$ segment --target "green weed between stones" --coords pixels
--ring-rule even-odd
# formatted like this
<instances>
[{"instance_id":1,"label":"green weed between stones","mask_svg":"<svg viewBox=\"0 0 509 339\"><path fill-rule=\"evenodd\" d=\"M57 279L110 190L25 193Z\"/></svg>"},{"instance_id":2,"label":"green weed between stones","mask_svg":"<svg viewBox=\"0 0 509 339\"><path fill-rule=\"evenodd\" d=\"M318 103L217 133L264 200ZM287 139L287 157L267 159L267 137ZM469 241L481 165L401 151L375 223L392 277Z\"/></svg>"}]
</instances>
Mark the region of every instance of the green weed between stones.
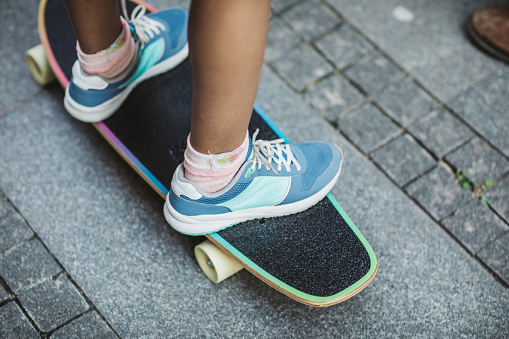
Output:
<instances>
[{"instance_id":1,"label":"green weed between stones","mask_svg":"<svg viewBox=\"0 0 509 339\"><path fill-rule=\"evenodd\" d=\"M487 189L493 185L493 180L491 179L486 179L478 190L478 195L480 195L484 193ZM481 202L485 204L487 206L489 206L489 204L485 197L481 196L480 198Z\"/></svg>"},{"instance_id":2,"label":"green weed between stones","mask_svg":"<svg viewBox=\"0 0 509 339\"><path fill-rule=\"evenodd\" d=\"M493 185L493 179L485 179L482 184L476 188L473 192L475 196L480 197L480 201L487 206L489 206L489 204L485 197L481 196L487 189ZM473 188L471 183L469 181L466 173L463 172L459 169L457 169L455 174L456 178L456 182L458 182L463 189L467 190L472 191Z\"/></svg>"},{"instance_id":3,"label":"green weed between stones","mask_svg":"<svg viewBox=\"0 0 509 339\"><path fill-rule=\"evenodd\" d=\"M483 185L486 189L492 186L493 184L493 180L491 179L486 179L483 183Z\"/></svg>"},{"instance_id":4,"label":"green weed between stones","mask_svg":"<svg viewBox=\"0 0 509 339\"><path fill-rule=\"evenodd\" d=\"M467 190L471 190L472 188L472 186L468 180L466 173L464 173L459 169L457 169L456 172L456 182L458 182L463 189Z\"/></svg>"}]
</instances>

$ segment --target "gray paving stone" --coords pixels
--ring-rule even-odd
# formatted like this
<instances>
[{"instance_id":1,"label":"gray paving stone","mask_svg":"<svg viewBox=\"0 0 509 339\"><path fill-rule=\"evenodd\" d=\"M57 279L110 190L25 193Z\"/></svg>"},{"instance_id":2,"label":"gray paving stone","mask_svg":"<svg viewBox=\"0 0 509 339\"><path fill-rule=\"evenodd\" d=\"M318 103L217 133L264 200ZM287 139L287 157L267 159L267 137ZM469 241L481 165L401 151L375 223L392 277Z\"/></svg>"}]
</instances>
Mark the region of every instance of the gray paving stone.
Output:
<instances>
[{"instance_id":1,"label":"gray paving stone","mask_svg":"<svg viewBox=\"0 0 509 339\"><path fill-rule=\"evenodd\" d=\"M509 170L509 162L488 144L479 138L476 138L471 141L446 157L447 161L454 165L455 168L459 168L476 185L482 184L487 179L496 180Z\"/></svg>"},{"instance_id":2,"label":"gray paving stone","mask_svg":"<svg viewBox=\"0 0 509 339\"><path fill-rule=\"evenodd\" d=\"M99 338L104 339L113 338L117 338L113 331L109 328L107 324L94 310L83 315L56 331L51 335L51 339L92 339Z\"/></svg>"},{"instance_id":3,"label":"gray paving stone","mask_svg":"<svg viewBox=\"0 0 509 339\"><path fill-rule=\"evenodd\" d=\"M303 44L288 53L285 58L281 58L272 64L277 71L298 90L302 90L308 85L329 73L333 70L332 66L323 59L317 52L307 45Z\"/></svg>"},{"instance_id":4,"label":"gray paving stone","mask_svg":"<svg viewBox=\"0 0 509 339\"><path fill-rule=\"evenodd\" d=\"M484 0L476 1L465 0L451 1L430 1L422 0L403 3L397 0L380 1L362 0L353 2L349 0L329 0L332 5L355 26L361 28L363 32L394 60L414 76L438 97L447 102L461 93L472 87L476 83L490 76L503 66L498 62L478 51L468 40L463 31L466 18L475 10L497 2ZM414 14L414 19L408 22L398 20L394 14L394 8L403 6ZM505 3L499 0L498 3Z\"/></svg>"},{"instance_id":5,"label":"gray paving stone","mask_svg":"<svg viewBox=\"0 0 509 339\"><path fill-rule=\"evenodd\" d=\"M20 294L19 299L22 305L41 331L48 332L65 323L71 319L88 310L89 306L65 274L61 274L56 280L48 280Z\"/></svg>"},{"instance_id":6,"label":"gray paving stone","mask_svg":"<svg viewBox=\"0 0 509 339\"><path fill-rule=\"evenodd\" d=\"M448 102L455 98L462 93L468 90L476 83L496 74L500 67L499 63L484 55L468 42L464 41L465 45L450 50L447 55L427 64L419 65L414 68L408 68L410 73L424 85L429 90L444 102ZM465 36L461 32L459 36ZM435 55L440 53L434 52Z\"/></svg>"},{"instance_id":7,"label":"gray paving stone","mask_svg":"<svg viewBox=\"0 0 509 339\"><path fill-rule=\"evenodd\" d=\"M289 8L290 5L293 5L299 2L304 1L302 0L272 0L271 3L272 9L277 12L280 12Z\"/></svg>"},{"instance_id":8,"label":"gray paving stone","mask_svg":"<svg viewBox=\"0 0 509 339\"><path fill-rule=\"evenodd\" d=\"M384 87L381 91L371 94L374 100L392 117L403 126L408 126L418 119L431 112L437 107L437 103L426 93L414 83L408 79L402 79Z\"/></svg>"},{"instance_id":9,"label":"gray paving stone","mask_svg":"<svg viewBox=\"0 0 509 339\"><path fill-rule=\"evenodd\" d=\"M339 12L356 26L360 28L368 34L370 38L384 46L388 45L394 38L402 39L409 25L394 21L391 14L393 1L387 1L381 2L365 0L356 1L355 3L344 0L328 0L329 3ZM380 24L382 20L385 20L385 25Z\"/></svg>"},{"instance_id":10,"label":"gray paving stone","mask_svg":"<svg viewBox=\"0 0 509 339\"><path fill-rule=\"evenodd\" d=\"M0 338L5 339L13 339L36 338L40 338L39 334L30 323L18 306L15 302L11 302L0 308Z\"/></svg>"},{"instance_id":11,"label":"gray paving stone","mask_svg":"<svg viewBox=\"0 0 509 339\"><path fill-rule=\"evenodd\" d=\"M17 246L8 250L0 255L0 275L6 282L11 289L16 293L23 289L27 289L44 281L59 273L61 269L50 254L46 250L38 239L24 242Z\"/></svg>"},{"instance_id":12,"label":"gray paving stone","mask_svg":"<svg viewBox=\"0 0 509 339\"><path fill-rule=\"evenodd\" d=\"M391 121L386 117L374 106L370 104L366 104L360 109L349 114L338 122L339 129L354 143L364 152L367 153L382 145L384 143L399 133L400 133L400 129Z\"/></svg>"},{"instance_id":13,"label":"gray paving stone","mask_svg":"<svg viewBox=\"0 0 509 339\"><path fill-rule=\"evenodd\" d=\"M342 25L342 26L321 38L315 42L316 46L331 60L335 63L336 67L342 69L356 61L373 49L364 39L348 25Z\"/></svg>"},{"instance_id":14,"label":"gray paving stone","mask_svg":"<svg viewBox=\"0 0 509 339\"><path fill-rule=\"evenodd\" d=\"M413 82L404 76L393 64L380 54L376 53L362 61L346 71L347 76L360 86L391 116L403 126L407 126L419 118L432 111L436 106L436 102Z\"/></svg>"},{"instance_id":15,"label":"gray paving stone","mask_svg":"<svg viewBox=\"0 0 509 339\"><path fill-rule=\"evenodd\" d=\"M509 131L509 117L507 113L507 107L509 107L509 86L507 86L509 79L509 70L495 78L489 79L452 102L450 105L452 109L470 124L475 129L507 156L509 157L509 139L507 131Z\"/></svg>"},{"instance_id":16,"label":"gray paving stone","mask_svg":"<svg viewBox=\"0 0 509 339\"><path fill-rule=\"evenodd\" d=\"M18 102L31 96L40 91L40 87L31 78L25 61L24 54L26 50L40 43L37 27L37 20L38 0L8 0L2 2L2 9L0 12L0 20L3 32L0 36L0 58L2 65L0 68L0 86L0 114ZM8 81L5 79L13 79Z\"/></svg>"},{"instance_id":17,"label":"gray paving stone","mask_svg":"<svg viewBox=\"0 0 509 339\"><path fill-rule=\"evenodd\" d=\"M270 22L268 37L264 58L266 62L270 62L274 61L287 54L291 50L297 46L300 42L300 41L291 30L284 25L281 20L277 18L273 18Z\"/></svg>"},{"instance_id":18,"label":"gray paving stone","mask_svg":"<svg viewBox=\"0 0 509 339\"><path fill-rule=\"evenodd\" d=\"M0 285L0 303L8 299L9 299L10 296L8 292Z\"/></svg>"},{"instance_id":19,"label":"gray paving stone","mask_svg":"<svg viewBox=\"0 0 509 339\"><path fill-rule=\"evenodd\" d=\"M462 189L459 184L455 182L455 177L440 165L438 167L417 180L406 188L407 192L417 200L435 219L439 220L456 210L460 206L464 204L475 197L471 192Z\"/></svg>"},{"instance_id":20,"label":"gray paving stone","mask_svg":"<svg viewBox=\"0 0 509 339\"><path fill-rule=\"evenodd\" d=\"M379 93L388 86L402 79L403 75L396 67L385 58L379 54L375 54L362 61L346 71L347 76L351 78L354 81L368 93L372 95Z\"/></svg>"},{"instance_id":21,"label":"gray paving stone","mask_svg":"<svg viewBox=\"0 0 509 339\"><path fill-rule=\"evenodd\" d=\"M24 240L28 239L33 236L33 233L26 223L19 214L8 201L0 201L0 253L11 247L12 247Z\"/></svg>"},{"instance_id":22,"label":"gray paving stone","mask_svg":"<svg viewBox=\"0 0 509 339\"><path fill-rule=\"evenodd\" d=\"M400 186L403 186L413 179L431 168L436 164L432 157L408 135L403 135L384 146L372 154L373 160L380 165L385 172Z\"/></svg>"},{"instance_id":23,"label":"gray paving stone","mask_svg":"<svg viewBox=\"0 0 509 339\"><path fill-rule=\"evenodd\" d=\"M471 253L475 254L484 247L498 238L503 234L509 231L509 226L506 224L494 213L478 199L474 199L458 209L453 215L442 220L442 224L451 232L468 248Z\"/></svg>"},{"instance_id":24,"label":"gray paving stone","mask_svg":"<svg viewBox=\"0 0 509 339\"><path fill-rule=\"evenodd\" d=\"M438 109L438 110L430 114L409 127L409 131L437 156L439 158L441 158L449 152L467 141L473 137L473 133L460 121L451 114L443 109Z\"/></svg>"},{"instance_id":25,"label":"gray paving stone","mask_svg":"<svg viewBox=\"0 0 509 339\"><path fill-rule=\"evenodd\" d=\"M359 105L365 101L365 97L341 75L337 74L333 74L333 75L315 85L305 92L304 97L307 102L330 121L334 121L344 113Z\"/></svg>"},{"instance_id":26,"label":"gray paving stone","mask_svg":"<svg viewBox=\"0 0 509 339\"><path fill-rule=\"evenodd\" d=\"M509 233L506 233L494 242L479 252L478 257L486 263L493 271L497 273L499 277L509 284L509 264L508 266L509 258Z\"/></svg>"},{"instance_id":27,"label":"gray paving stone","mask_svg":"<svg viewBox=\"0 0 509 339\"><path fill-rule=\"evenodd\" d=\"M504 180L496 184L486 193L485 197L488 201L491 206L509 223L509 177L506 177Z\"/></svg>"},{"instance_id":28,"label":"gray paving stone","mask_svg":"<svg viewBox=\"0 0 509 339\"><path fill-rule=\"evenodd\" d=\"M316 0L309 0L298 4L283 13L283 18L290 23L293 28L306 39L310 40L330 30L335 26L340 23L340 19L328 8Z\"/></svg>"}]
</instances>

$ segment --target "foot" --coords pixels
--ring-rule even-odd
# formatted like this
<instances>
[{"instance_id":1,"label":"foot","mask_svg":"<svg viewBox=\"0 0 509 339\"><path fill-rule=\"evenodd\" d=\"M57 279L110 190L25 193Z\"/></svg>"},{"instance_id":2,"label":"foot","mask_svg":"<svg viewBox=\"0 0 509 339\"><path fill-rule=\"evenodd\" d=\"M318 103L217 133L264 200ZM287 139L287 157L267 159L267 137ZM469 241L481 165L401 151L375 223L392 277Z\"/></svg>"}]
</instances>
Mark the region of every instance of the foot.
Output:
<instances>
[{"instance_id":1,"label":"foot","mask_svg":"<svg viewBox=\"0 0 509 339\"><path fill-rule=\"evenodd\" d=\"M473 14L469 23L468 32L476 44L485 51L495 57L501 60L509 63L509 5L498 6L485 8L478 11Z\"/></svg>"},{"instance_id":2,"label":"foot","mask_svg":"<svg viewBox=\"0 0 509 339\"><path fill-rule=\"evenodd\" d=\"M284 144L282 139L271 141L256 140L255 132L247 160L239 170L229 185L216 193L207 193L200 189L192 182L184 177L184 169L182 164L177 168L172 179L170 191L166 199L164 214L169 224L179 232L190 235L200 235L215 232L244 221L254 219L288 215L302 211L318 203L332 188L339 177L342 161L342 154L336 146L326 143L316 142L297 144Z\"/></svg>"},{"instance_id":3,"label":"foot","mask_svg":"<svg viewBox=\"0 0 509 339\"><path fill-rule=\"evenodd\" d=\"M98 122L110 117L122 104L130 93L139 83L152 77L166 72L174 68L188 57L187 31L188 12L180 9L172 9L149 14L145 16L145 8L140 5L134 10L129 24L137 47L136 59L130 72L120 79L106 80L100 76L87 74L82 70L79 61L75 62L72 71L72 76L70 84L66 90L64 101L65 107L70 114L77 119L86 122Z\"/></svg>"}]
</instances>

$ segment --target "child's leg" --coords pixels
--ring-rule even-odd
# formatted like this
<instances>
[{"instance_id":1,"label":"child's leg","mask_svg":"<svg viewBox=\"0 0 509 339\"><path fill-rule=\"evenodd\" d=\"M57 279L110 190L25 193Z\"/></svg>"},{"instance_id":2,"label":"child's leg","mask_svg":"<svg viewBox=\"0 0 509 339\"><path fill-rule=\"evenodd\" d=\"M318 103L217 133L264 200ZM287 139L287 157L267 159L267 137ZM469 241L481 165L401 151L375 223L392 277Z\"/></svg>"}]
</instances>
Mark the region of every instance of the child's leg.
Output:
<instances>
[{"instance_id":1,"label":"child's leg","mask_svg":"<svg viewBox=\"0 0 509 339\"><path fill-rule=\"evenodd\" d=\"M191 6L189 28L190 59L193 73L193 95L192 104L191 143L196 152L216 154L232 151L244 142L258 87L267 36L270 13L270 0L193 0Z\"/></svg>"},{"instance_id":2,"label":"child's leg","mask_svg":"<svg viewBox=\"0 0 509 339\"><path fill-rule=\"evenodd\" d=\"M120 12L117 0L90 0L86 1L68 0L64 0L65 5L81 48L83 52L91 55L107 48L116 40L122 29L122 24L120 18Z\"/></svg>"},{"instance_id":3,"label":"child's leg","mask_svg":"<svg viewBox=\"0 0 509 339\"><path fill-rule=\"evenodd\" d=\"M190 58L192 67L193 81L191 132L185 156L186 177L206 192L216 192L228 185L245 161L249 150L249 138L247 131L258 87L266 41L270 14L270 0L193 0L191 4L189 31Z\"/></svg>"}]
</instances>

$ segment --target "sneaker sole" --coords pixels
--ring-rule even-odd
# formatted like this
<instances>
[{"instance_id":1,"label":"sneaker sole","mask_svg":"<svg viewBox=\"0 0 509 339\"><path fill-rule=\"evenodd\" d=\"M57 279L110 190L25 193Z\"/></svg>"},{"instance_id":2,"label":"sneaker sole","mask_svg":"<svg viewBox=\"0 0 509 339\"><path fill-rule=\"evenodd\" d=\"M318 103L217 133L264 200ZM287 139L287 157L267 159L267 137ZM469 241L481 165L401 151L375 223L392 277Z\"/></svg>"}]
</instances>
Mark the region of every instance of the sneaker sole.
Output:
<instances>
[{"instance_id":1,"label":"sneaker sole","mask_svg":"<svg viewBox=\"0 0 509 339\"><path fill-rule=\"evenodd\" d=\"M164 215L166 220L172 228L183 234L197 236L211 233L219 231L245 221L256 219L278 217L299 213L313 206L323 199L330 191L336 183L339 177L341 171L343 160L343 156L341 150L336 146L341 156L341 162L338 172L331 182L314 195L302 200L289 204L274 206L266 206L247 209L221 214L213 215L206 215L190 216L184 215L176 211L171 205L167 196L164 208Z\"/></svg>"},{"instance_id":2,"label":"sneaker sole","mask_svg":"<svg viewBox=\"0 0 509 339\"><path fill-rule=\"evenodd\" d=\"M176 67L184 61L188 57L189 51L188 44L186 44L184 48L168 59L156 65L151 68L127 87L125 91L103 103L94 107L90 107L82 105L73 100L69 94L69 88L66 89L64 100L64 105L69 114L80 121L92 123L98 122L106 119L116 112L127 98L133 89L140 83L153 77L164 73Z\"/></svg>"}]
</instances>

